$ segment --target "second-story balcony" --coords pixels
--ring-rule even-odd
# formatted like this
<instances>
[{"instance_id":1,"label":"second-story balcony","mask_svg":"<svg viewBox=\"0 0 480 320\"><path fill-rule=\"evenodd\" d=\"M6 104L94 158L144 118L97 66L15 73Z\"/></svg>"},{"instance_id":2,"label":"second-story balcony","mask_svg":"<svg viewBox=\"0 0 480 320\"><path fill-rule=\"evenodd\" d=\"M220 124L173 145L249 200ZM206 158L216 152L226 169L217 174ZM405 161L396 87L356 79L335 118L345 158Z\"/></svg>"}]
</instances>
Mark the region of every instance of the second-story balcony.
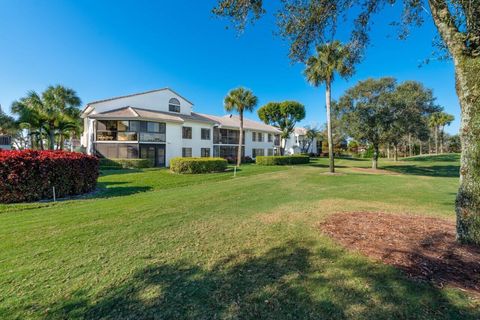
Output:
<instances>
[{"instance_id":1,"label":"second-story balcony","mask_svg":"<svg viewBox=\"0 0 480 320\"><path fill-rule=\"evenodd\" d=\"M125 120L121 121L109 120L101 120L97 122L96 141L129 142L166 142L165 123L152 122L146 121L131 121Z\"/></svg>"}]
</instances>

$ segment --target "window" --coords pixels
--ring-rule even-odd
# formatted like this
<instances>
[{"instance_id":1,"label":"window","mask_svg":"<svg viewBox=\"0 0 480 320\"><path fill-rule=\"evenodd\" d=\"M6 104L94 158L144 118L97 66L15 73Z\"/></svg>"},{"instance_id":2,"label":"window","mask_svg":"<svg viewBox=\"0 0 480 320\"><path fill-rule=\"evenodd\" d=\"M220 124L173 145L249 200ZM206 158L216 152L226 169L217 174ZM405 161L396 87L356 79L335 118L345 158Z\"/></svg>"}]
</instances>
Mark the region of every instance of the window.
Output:
<instances>
[{"instance_id":1,"label":"window","mask_svg":"<svg viewBox=\"0 0 480 320\"><path fill-rule=\"evenodd\" d=\"M201 139L204 140L210 140L210 129L206 128L202 128L201 131Z\"/></svg>"},{"instance_id":2,"label":"window","mask_svg":"<svg viewBox=\"0 0 480 320\"><path fill-rule=\"evenodd\" d=\"M254 149L256 148L252 149L252 157L255 158L258 156L264 156L264 149Z\"/></svg>"},{"instance_id":3,"label":"window","mask_svg":"<svg viewBox=\"0 0 480 320\"><path fill-rule=\"evenodd\" d=\"M159 132L160 128L160 127L159 123L155 122L147 122L147 132Z\"/></svg>"},{"instance_id":4,"label":"window","mask_svg":"<svg viewBox=\"0 0 480 320\"><path fill-rule=\"evenodd\" d=\"M97 156L104 158L113 158L130 159L134 159L138 158L139 154L138 145L136 144L123 144L100 143L96 143L95 146L95 151Z\"/></svg>"},{"instance_id":5,"label":"window","mask_svg":"<svg viewBox=\"0 0 480 320\"><path fill-rule=\"evenodd\" d=\"M140 141L145 142L165 142L166 138L166 124L164 123L153 122L141 121L139 125L140 135Z\"/></svg>"},{"instance_id":6,"label":"window","mask_svg":"<svg viewBox=\"0 0 480 320\"><path fill-rule=\"evenodd\" d=\"M182 138L185 139L192 139L192 127L182 127Z\"/></svg>"},{"instance_id":7,"label":"window","mask_svg":"<svg viewBox=\"0 0 480 320\"><path fill-rule=\"evenodd\" d=\"M210 153L211 155L210 150L211 152L210 148L201 148L201 157L210 157Z\"/></svg>"},{"instance_id":8,"label":"window","mask_svg":"<svg viewBox=\"0 0 480 320\"><path fill-rule=\"evenodd\" d=\"M280 135L275 135L274 145L276 146L280 146Z\"/></svg>"},{"instance_id":9,"label":"window","mask_svg":"<svg viewBox=\"0 0 480 320\"><path fill-rule=\"evenodd\" d=\"M257 140L258 142L262 142L264 141L263 138L263 133L258 132L257 135Z\"/></svg>"},{"instance_id":10,"label":"window","mask_svg":"<svg viewBox=\"0 0 480 320\"><path fill-rule=\"evenodd\" d=\"M192 148L182 148L182 157L192 157Z\"/></svg>"},{"instance_id":11,"label":"window","mask_svg":"<svg viewBox=\"0 0 480 320\"><path fill-rule=\"evenodd\" d=\"M254 141L258 140L256 138L256 132L252 132L252 141L256 142Z\"/></svg>"},{"instance_id":12,"label":"window","mask_svg":"<svg viewBox=\"0 0 480 320\"><path fill-rule=\"evenodd\" d=\"M268 134L268 142L273 142L273 138L272 134Z\"/></svg>"},{"instance_id":13,"label":"window","mask_svg":"<svg viewBox=\"0 0 480 320\"><path fill-rule=\"evenodd\" d=\"M119 121L113 120L97 120L97 135L96 139L99 141L137 141L138 137L137 133L139 125L138 121L133 121L123 120Z\"/></svg>"},{"instance_id":14,"label":"window","mask_svg":"<svg viewBox=\"0 0 480 320\"><path fill-rule=\"evenodd\" d=\"M172 112L180 113L180 103L178 99L174 98L173 98L169 100L169 111Z\"/></svg>"},{"instance_id":15,"label":"window","mask_svg":"<svg viewBox=\"0 0 480 320\"><path fill-rule=\"evenodd\" d=\"M274 149L270 148L267 150L267 155L269 156L273 156L274 154Z\"/></svg>"}]
</instances>

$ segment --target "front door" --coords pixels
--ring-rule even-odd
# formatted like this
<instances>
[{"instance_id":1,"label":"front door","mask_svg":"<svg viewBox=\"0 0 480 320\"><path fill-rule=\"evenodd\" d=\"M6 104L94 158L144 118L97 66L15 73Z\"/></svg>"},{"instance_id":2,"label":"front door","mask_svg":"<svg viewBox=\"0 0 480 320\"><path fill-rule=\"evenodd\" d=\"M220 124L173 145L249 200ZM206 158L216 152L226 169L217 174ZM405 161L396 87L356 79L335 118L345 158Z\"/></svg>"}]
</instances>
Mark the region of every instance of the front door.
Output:
<instances>
[{"instance_id":1,"label":"front door","mask_svg":"<svg viewBox=\"0 0 480 320\"><path fill-rule=\"evenodd\" d=\"M165 167L165 145L151 145L141 144L140 147L140 158L145 159L151 159L156 167Z\"/></svg>"}]
</instances>

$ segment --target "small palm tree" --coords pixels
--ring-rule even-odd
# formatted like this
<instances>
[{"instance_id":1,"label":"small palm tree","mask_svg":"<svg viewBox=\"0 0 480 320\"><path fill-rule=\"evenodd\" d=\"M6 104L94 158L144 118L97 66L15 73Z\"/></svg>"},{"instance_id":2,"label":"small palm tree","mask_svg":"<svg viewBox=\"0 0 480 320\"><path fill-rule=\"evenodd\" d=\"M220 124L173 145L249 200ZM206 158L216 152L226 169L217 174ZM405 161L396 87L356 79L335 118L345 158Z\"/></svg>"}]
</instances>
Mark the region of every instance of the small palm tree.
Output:
<instances>
[{"instance_id":1,"label":"small palm tree","mask_svg":"<svg viewBox=\"0 0 480 320\"><path fill-rule=\"evenodd\" d=\"M12 111L19 114L21 118L25 118L23 122L29 123L32 128L37 128L40 132L40 141L43 150L43 133L48 134L49 149L53 150L55 146L55 135L59 128L60 122L74 122L78 120L79 111L78 108L81 102L74 90L59 85L55 86L50 86L40 95L34 91L28 92L27 96L12 104Z\"/></svg>"},{"instance_id":2,"label":"small palm tree","mask_svg":"<svg viewBox=\"0 0 480 320\"><path fill-rule=\"evenodd\" d=\"M336 73L337 74L344 78L346 78L353 74L354 70L351 60L351 52L349 47L343 45L338 41L335 41L316 47L316 55L311 57L307 61L304 73L309 83L316 87L317 87L323 83L326 85L326 98L327 120L327 129L329 153L329 165L331 174L335 172L334 162L332 129L331 118L331 86Z\"/></svg>"},{"instance_id":3,"label":"small palm tree","mask_svg":"<svg viewBox=\"0 0 480 320\"><path fill-rule=\"evenodd\" d=\"M235 111L239 114L240 124L239 141L239 145L237 155L237 166L240 166L242 157L243 130L243 120L244 111L253 111L258 102L258 98L254 95L252 91L241 87L232 90L228 93L224 100L224 107L227 112Z\"/></svg>"},{"instance_id":4,"label":"small palm tree","mask_svg":"<svg viewBox=\"0 0 480 320\"><path fill-rule=\"evenodd\" d=\"M440 153L444 153L444 132L445 126L449 126L454 119L455 119L453 115L444 112L440 112L438 119L438 124L440 128Z\"/></svg>"}]
</instances>

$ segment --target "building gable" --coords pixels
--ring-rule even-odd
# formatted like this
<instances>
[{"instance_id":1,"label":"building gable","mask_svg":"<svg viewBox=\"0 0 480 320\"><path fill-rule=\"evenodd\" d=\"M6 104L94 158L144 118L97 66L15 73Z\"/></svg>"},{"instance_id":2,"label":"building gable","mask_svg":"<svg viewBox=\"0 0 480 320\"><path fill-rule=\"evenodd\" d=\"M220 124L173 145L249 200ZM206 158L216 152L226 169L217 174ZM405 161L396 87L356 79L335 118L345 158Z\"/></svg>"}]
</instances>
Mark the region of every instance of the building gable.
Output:
<instances>
[{"instance_id":1,"label":"building gable","mask_svg":"<svg viewBox=\"0 0 480 320\"><path fill-rule=\"evenodd\" d=\"M190 115L192 111L193 104L188 100L169 88L164 88L140 93L116 97L108 99L100 100L88 103L84 110L84 114L93 114L102 113L130 106L134 108L141 108L156 111L169 112L169 104L173 102L174 106L179 104L180 110L179 114ZM171 112L175 114L177 112Z\"/></svg>"}]
</instances>

